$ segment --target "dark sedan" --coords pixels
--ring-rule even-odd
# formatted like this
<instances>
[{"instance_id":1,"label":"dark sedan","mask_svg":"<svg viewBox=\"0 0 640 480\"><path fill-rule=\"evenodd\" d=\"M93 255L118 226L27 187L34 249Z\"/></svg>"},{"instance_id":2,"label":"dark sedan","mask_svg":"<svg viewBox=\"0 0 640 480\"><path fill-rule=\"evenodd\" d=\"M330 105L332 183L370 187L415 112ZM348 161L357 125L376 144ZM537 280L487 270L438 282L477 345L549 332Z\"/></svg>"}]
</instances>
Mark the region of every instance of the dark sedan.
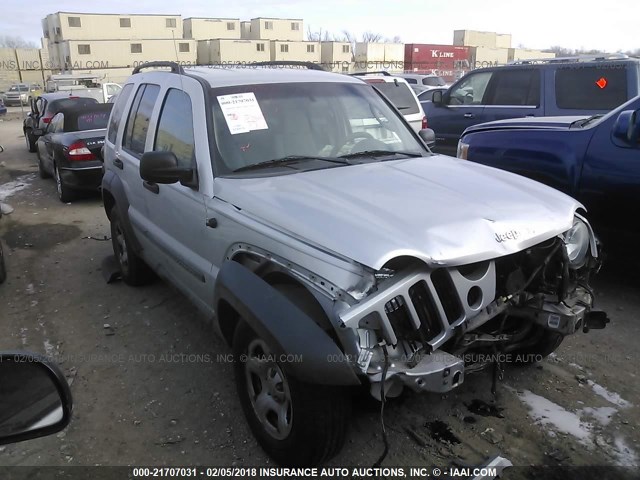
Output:
<instances>
[{"instance_id":1,"label":"dark sedan","mask_svg":"<svg viewBox=\"0 0 640 480\"><path fill-rule=\"evenodd\" d=\"M94 98L83 96L83 92L72 91L74 92L59 92L42 94L31 102L31 109L23 121L23 131L28 150L31 152L36 152L36 144L38 137L35 132L41 130L45 130L48 124L56 113L65 107L76 105L94 105L99 102Z\"/></svg>"},{"instance_id":2,"label":"dark sedan","mask_svg":"<svg viewBox=\"0 0 640 480\"><path fill-rule=\"evenodd\" d=\"M104 144L107 124L113 104L96 104L90 105L79 105L63 108L50 120L45 131L34 132L41 135L37 142L38 161L39 171L41 178L47 178L53 176L56 182L58 197L64 203L72 201L81 190L90 190L97 191L100 185L102 176L102 162L101 149Z\"/></svg>"}]
</instances>

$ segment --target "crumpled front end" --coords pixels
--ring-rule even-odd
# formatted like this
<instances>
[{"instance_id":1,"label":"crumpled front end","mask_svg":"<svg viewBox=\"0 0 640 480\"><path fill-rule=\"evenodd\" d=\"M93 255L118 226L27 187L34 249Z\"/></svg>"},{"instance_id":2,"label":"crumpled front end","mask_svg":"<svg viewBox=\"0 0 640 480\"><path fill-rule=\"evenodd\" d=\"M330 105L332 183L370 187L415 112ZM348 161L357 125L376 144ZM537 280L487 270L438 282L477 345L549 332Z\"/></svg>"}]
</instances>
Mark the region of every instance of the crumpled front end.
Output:
<instances>
[{"instance_id":1,"label":"crumpled front end","mask_svg":"<svg viewBox=\"0 0 640 480\"><path fill-rule=\"evenodd\" d=\"M406 257L393 260L376 273L377 283L376 288L358 303L340 312L341 327L356 330L359 341L359 350L352 360L356 368L370 379L373 394L379 398L383 374L385 395L392 396L399 394L405 385L416 391L446 392L460 385L464 379L465 372L476 371L500 359L526 362L540 359L558 346L563 337L582 329L603 328L608 321L604 312L593 312L593 294L589 285L590 275L600 267L598 250L592 230L582 217L576 216L573 227L568 231L522 251L494 259L461 266L435 268Z\"/></svg>"}]
</instances>

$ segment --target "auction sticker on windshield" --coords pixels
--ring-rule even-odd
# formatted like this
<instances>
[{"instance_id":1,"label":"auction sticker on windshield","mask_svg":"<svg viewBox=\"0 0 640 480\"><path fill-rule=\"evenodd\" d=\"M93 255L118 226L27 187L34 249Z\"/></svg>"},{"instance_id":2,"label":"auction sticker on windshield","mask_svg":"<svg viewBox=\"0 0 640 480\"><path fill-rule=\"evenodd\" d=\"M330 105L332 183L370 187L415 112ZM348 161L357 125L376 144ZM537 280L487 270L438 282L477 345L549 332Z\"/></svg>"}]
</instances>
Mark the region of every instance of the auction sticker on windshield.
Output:
<instances>
[{"instance_id":1,"label":"auction sticker on windshield","mask_svg":"<svg viewBox=\"0 0 640 480\"><path fill-rule=\"evenodd\" d=\"M259 130L268 129L268 126L255 96L253 92L218 96L217 98L223 114L229 128L231 134L246 133L255 130Z\"/></svg>"}]
</instances>

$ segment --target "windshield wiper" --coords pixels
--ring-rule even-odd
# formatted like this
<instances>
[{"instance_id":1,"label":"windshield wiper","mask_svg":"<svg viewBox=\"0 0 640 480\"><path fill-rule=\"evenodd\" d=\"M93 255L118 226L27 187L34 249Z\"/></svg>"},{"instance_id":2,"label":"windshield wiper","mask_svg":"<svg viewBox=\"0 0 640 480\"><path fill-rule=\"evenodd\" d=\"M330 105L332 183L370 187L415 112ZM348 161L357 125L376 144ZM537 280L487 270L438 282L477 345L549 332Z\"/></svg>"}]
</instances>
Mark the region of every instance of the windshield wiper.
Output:
<instances>
[{"instance_id":1,"label":"windshield wiper","mask_svg":"<svg viewBox=\"0 0 640 480\"><path fill-rule=\"evenodd\" d=\"M420 157L424 156L420 153L401 151L377 150L368 150L366 151L356 152L348 154L342 155L338 158L346 158L346 159L359 157L364 156L376 157L380 156L399 155L403 155L411 157Z\"/></svg>"},{"instance_id":2,"label":"windshield wiper","mask_svg":"<svg viewBox=\"0 0 640 480\"><path fill-rule=\"evenodd\" d=\"M585 119L581 119L573 122L570 124L570 128L576 125L580 127L584 127L585 126L589 123L604 116L603 114L597 114L589 117Z\"/></svg>"},{"instance_id":3,"label":"windshield wiper","mask_svg":"<svg viewBox=\"0 0 640 480\"><path fill-rule=\"evenodd\" d=\"M350 163L342 158L313 156L290 155L280 158L274 159L245 166L236 169L232 172L239 172L267 168L282 166L287 166L288 164L303 161L322 161L345 165L349 165Z\"/></svg>"}]
</instances>

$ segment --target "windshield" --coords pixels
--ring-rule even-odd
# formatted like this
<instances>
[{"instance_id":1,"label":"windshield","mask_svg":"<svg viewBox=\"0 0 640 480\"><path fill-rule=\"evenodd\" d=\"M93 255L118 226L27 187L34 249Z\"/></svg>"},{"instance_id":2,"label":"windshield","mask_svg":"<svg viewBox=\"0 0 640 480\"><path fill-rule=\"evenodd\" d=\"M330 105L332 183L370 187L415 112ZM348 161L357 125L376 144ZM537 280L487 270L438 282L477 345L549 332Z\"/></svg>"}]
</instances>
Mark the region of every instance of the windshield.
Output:
<instances>
[{"instance_id":1,"label":"windshield","mask_svg":"<svg viewBox=\"0 0 640 480\"><path fill-rule=\"evenodd\" d=\"M248 85L211 89L215 136L220 156L218 169L221 174L229 173L255 164L294 157L332 158L370 151L388 151L390 156L395 156L394 152L408 152L418 155L424 155L428 152L397 114L370 86L363 84L339 83L293 83ZM317 161L313 163L313 168L328 168L346 165L346 162ZM378 153L373 160L384 158Z\"/></svg>"},{"instance_id":2,"label":"windshield","mask_svg":"<svg viewBox=\"0 0 640 480\"><path fill-rule=\"evenodd\" d=\"M28 90L28 86L26 85L14 85L10 87L9 91L12 92L16 92L18 91L23 92L27 92Z\"/></svg>"}]
</instances>

